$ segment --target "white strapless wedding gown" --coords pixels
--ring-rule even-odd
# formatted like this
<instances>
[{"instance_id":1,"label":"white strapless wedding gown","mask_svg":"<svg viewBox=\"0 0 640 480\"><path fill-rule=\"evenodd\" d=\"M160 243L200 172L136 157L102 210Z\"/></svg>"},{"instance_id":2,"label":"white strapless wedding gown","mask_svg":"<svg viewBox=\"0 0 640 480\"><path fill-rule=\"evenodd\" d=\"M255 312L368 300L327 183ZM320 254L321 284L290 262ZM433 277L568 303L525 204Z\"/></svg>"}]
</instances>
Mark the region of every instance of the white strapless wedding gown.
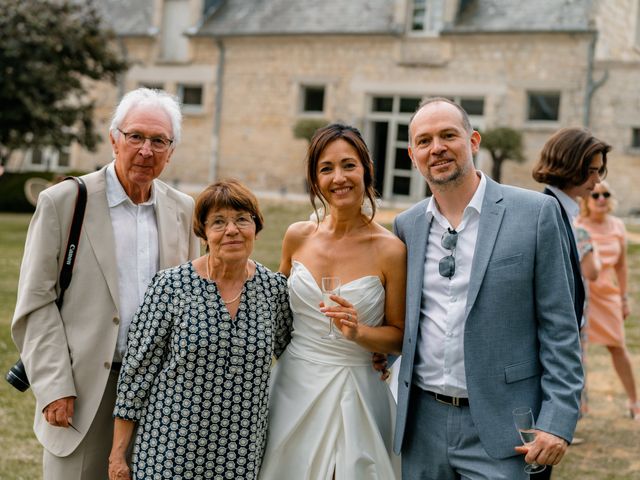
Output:
<instances>
[{"instance_id":1,"label":"white strapless wedding gown","mask_svg":"<svg viewBox=\"0 0 640 480\"><path fill-rule=\"evenodd\" d=\"M272 373L268 435L266 450L259 476L260 480L332 480L335 471L335 480L391 480L400 478L400 459L392 451L392 438L395 420L395 403L388 386L372 368L371 353L354 343L339 336L336 341L321 339L329 330L328 318L318 310L323 295L314 278L304 265L294 260L289 281L290 302L294 315L294 329L291 342L276 364ZM340 292L357 309L359 322L373 326L383 323L385 292L378 276L367 276L342 285Z\"/></svg>"}]
</instances>

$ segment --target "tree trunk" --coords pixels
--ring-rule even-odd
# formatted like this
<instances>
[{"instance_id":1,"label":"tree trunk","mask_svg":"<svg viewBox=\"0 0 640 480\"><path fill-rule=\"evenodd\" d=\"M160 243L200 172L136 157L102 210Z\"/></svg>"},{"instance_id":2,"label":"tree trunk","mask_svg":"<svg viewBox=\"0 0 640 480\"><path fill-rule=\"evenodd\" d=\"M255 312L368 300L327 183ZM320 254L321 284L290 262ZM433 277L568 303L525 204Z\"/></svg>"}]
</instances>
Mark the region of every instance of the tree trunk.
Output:
<instances>
[{"instance_id":1,"label":"tree trunk","mask_svg":"<svg viewBox=\"0 0 640 480\"><path fill-rule=\"evenodd\" d=\"M502 164L504 159L501 157L499 157L495 156L497 157L492 157L492 174L491 172L492 179L499 183L501 183L501 170Z\"/></svg>"}]
</instances>

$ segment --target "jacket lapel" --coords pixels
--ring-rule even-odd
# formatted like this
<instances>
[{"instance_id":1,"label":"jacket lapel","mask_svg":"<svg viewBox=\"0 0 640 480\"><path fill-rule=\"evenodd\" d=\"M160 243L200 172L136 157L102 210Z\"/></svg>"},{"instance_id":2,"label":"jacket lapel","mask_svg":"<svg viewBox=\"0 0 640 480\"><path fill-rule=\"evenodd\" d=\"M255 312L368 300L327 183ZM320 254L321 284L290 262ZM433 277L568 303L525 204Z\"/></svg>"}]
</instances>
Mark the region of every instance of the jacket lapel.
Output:
<instances>
[{"instance_id":1,"label":"jacket lapel","mask_svg":"<svg viewBox=\"0 0 640 480\"><path fill-rule=\"evenodd\" d=\"M423 285L425 259L427 244L431 223L426 214L426 209L424 209L414 218L414 222L411 230L411 237L408 243L409 246L407 262L409 271L407 284L412 286ZM422 288L410 288L408 291L407 314L407 318L413 322L409 327L414 335L417 331L417 327L419 323L422 292Z\"/></svg>"},{"instance_id":2,"label":"jacket lapel","mask_svg":"<svg viewBox=\"0 0 640 480\"><path fill-rule=\"evenodd\" d=\"M487 184L480 217L478 232L472 265L468 293L465 315L468 315L475 302L494 248L496 240L504 214L505 207L501 204L502 198L499 185L491 179L487 178Z\"/></svg>"},{"instance_id":3,"label":"jacket lapel","mask_svg":"<svg viewBox=\"0 0 640 480\"><path fill-rule=\"evenodd\" d=\"M103 274L116 307L119 305L119 298L118 275L116 263L115 241L111 221L106 193L106 166L99 171L83 177L87 184L88 198L84 220L83 229Z\"/></svg>"},{"instance_id":4,"label":"jacket lapel","mask_svg":"<svg viewBox=\"0 0 640 480\"><path fill-rule=\"evenodd\" d=\"M155 211L157 223L159 243L159 263L160 269L168 268L181 263L177 257L179 253L178 236L178 225L176 203L167 193L166 185L158 181L154 181L154 187L156 190L156 196Z\"/></svg>"}]
</instances>

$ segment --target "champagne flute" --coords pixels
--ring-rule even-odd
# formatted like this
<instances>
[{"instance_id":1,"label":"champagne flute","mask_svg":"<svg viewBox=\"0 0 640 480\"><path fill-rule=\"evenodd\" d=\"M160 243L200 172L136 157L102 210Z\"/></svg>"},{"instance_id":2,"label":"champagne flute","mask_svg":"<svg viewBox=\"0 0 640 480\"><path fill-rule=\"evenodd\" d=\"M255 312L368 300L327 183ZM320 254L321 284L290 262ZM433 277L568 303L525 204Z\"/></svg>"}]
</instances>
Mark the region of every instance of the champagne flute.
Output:
<instances>
[{"instance_id":1,"label":"champagne flute","mask_svg":"<svg viewBox=\"0 0 640 480\"><path fill-rule=\"evenodd\" d=\"M330 299L330 295L340 295L340 287L341 285L339 277L331 276L327 277L322 277L321 282L321 287L324 305L327 307L339 305L337 303ZM329 331L326 335L322 336L323 339L334 340L338 338L334 330L334 323L333 318L329 318Z\"/></svg>"},{"instance_id":2,"label":"champagne flute","mask_svg":"<svg viewBox=\"0 0 640 480\"><path fill-rule=\"evenodd\" d=\"M530 445L534 442L536 435L535 423L532 411L530 407L518 407L512 411L515 425L524 445ZM528 464L524 467L524 471L529 474L542 472L546 469L546 465L540 465L534 462L533 464Z\"/></svg>"}]
</instances>

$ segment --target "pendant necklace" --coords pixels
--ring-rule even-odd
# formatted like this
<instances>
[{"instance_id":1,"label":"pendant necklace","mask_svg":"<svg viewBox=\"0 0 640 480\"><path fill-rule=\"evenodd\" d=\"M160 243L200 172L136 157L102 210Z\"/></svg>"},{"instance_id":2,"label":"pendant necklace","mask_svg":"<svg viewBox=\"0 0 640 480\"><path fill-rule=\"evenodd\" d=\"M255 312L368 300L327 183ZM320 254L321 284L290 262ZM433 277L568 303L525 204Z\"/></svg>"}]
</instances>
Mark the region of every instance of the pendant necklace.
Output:
<instances>
[{"instance_id":1,"label":"pendant necklace","mask_svg":"<svg viewBox=\"0 0 640 480\"><path fill-rule=\"evenodd\" d=\"M230 300L225 300L220 296L221 299L225 305L231 304L237 301L241 296L244 289L244 284L243 286L240 290L237 296ZM212 281L210 274L209 260L209 256L207 256L206 268L207 280ZM247 275L246 279L248 280L249 278L248 267L247 269Z\"/></svg>"}]
</instances>

